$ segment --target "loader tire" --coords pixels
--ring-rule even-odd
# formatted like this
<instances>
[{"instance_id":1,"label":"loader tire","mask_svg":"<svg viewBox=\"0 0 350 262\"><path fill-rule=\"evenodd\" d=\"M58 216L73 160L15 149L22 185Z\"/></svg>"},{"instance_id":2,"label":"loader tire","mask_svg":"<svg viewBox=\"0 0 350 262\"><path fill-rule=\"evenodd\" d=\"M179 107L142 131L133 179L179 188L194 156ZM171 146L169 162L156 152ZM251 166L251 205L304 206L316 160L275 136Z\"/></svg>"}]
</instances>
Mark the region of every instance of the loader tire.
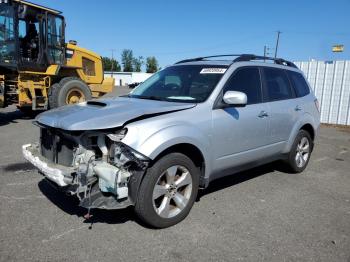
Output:
<instances>
[{"instance_id":1,"label":"loader tire","mask_svg":"<svg viewBox=\"0 0 350 262\"><path fill-rule=\"evenodd\" d=\"M51 86L49 94L49 105L50 109L60 107L69 104L74 104L86 101L92 99L91 91L88 85L78 78L74 77L66 77L68 78L63 78L60 82L55 84Z\"/></svg>"}]
</instances>

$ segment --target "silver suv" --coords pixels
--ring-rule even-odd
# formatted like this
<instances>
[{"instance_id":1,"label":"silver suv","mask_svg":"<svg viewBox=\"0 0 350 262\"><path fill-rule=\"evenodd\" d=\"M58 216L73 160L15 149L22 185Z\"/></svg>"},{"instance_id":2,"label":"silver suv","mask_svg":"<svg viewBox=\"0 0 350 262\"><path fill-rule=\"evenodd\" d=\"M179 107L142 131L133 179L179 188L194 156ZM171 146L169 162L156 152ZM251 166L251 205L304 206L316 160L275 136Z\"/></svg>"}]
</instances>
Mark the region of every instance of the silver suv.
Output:
<instances>
[{"instance_id":1,"label":"silver suv","mask_svg":"<svg viewBox=\"0 0 350 262\"><path fill-rule=\"evenodd\" d=\"M37 117L34 123L41 128L40 143L23 145L23 154L53 185L79 198L81 206L87 208L118 209L133 205L138 216L152 227L163 228L176 224L187 216L196 198L199 188L206 188L212 180L276 160L283 160L292 172L302 172L308 164L320 122L318 102L300 70L290 61L252 55L239 55L233 60L218 60L216 56L183 60L156 73L126 96L94 100L45 112Z\"/></svg>"}]
</instances>

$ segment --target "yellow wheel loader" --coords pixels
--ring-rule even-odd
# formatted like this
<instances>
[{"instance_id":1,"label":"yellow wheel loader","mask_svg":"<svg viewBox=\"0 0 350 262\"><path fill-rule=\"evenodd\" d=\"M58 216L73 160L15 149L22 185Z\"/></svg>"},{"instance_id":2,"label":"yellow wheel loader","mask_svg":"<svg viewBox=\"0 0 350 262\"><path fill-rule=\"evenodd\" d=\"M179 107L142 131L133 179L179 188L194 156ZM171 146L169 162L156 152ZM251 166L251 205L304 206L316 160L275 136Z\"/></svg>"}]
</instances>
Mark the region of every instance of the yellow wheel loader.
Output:
<instances>
[{"instance_id":1,"label":"yellow wheel loader","mask_svg":"<svg viewBox=\"0 0 350 262\"><path fill-rule=\"evenodd\" d=\"M101 56L93 52L80 47L73 41L65 42L65 21L60 11L20 0L0 0L0 108L16 103L18 108L25 111L42 110L80 102L91 99L112 91L114 84L114 78L104 79L104 75Z\"/></svg>"}]
</instances>

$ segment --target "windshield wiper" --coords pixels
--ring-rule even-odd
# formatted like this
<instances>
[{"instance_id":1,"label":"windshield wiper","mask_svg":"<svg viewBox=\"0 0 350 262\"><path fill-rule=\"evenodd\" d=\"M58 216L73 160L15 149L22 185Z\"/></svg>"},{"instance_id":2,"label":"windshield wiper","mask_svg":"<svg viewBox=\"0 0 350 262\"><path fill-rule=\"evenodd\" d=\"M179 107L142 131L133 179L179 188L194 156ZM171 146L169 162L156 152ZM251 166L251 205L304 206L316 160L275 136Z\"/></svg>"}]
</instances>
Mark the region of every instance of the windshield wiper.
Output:
<instances>
[{"instance_id":1,"label":"windshield wiper","mask_svg":"<svg viewBox=\"0 0 350 262\"><path fill-rule=\"evenodd\" d=\"M167 99L165 98L153 96L148 96L138 95L132 96L133 95L129 96L132 98L145 99L150 100L163 101L167 101Z\"/></svg>"}]
</instances>

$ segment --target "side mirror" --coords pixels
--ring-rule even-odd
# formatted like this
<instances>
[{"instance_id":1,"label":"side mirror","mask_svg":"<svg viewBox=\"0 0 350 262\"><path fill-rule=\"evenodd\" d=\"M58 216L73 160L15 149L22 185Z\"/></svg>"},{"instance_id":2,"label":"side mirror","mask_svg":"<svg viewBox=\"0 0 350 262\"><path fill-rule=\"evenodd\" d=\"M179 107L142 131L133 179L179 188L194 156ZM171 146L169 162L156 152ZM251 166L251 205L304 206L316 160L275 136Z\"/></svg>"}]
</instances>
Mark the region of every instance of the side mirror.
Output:
<instances>
[{"instance_id":1,"label":"side mirror","mask_svg":"<svg viewBox=\"0 0 350 262\"><path fill-rule=\"evenodd\" d=\"M239 106L243 107L246 106L247 102L247 96L245 93L237 91L226 91L223 97L223 101L227 104L233 106Z\"/></svg>"}]
</instances>

